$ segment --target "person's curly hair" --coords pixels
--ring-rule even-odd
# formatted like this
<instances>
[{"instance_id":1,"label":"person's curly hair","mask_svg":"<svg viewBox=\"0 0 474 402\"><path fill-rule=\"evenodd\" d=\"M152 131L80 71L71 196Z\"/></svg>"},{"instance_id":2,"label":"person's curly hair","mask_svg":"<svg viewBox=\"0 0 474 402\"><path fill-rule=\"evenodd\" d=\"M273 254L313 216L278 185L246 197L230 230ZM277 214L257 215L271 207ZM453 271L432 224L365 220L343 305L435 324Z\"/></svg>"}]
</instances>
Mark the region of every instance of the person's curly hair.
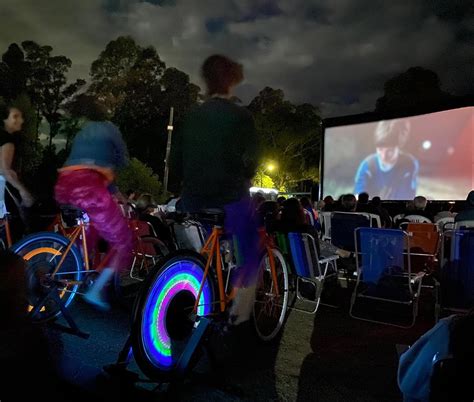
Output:
<instances>
[{"instance_id":1,"label":"person's curly hair","mask_svg":"<svg viewBox=\"0 0 474 402\"><path fill-rule=\"evenodd\" d=\"M207 86L207 93L211 96L215 94L227 94L230 87L239 84L243 79L243 66L227 57L222 55L212 55L205 60L201 68L201 74Z\"/></svg>"}]
</instances>

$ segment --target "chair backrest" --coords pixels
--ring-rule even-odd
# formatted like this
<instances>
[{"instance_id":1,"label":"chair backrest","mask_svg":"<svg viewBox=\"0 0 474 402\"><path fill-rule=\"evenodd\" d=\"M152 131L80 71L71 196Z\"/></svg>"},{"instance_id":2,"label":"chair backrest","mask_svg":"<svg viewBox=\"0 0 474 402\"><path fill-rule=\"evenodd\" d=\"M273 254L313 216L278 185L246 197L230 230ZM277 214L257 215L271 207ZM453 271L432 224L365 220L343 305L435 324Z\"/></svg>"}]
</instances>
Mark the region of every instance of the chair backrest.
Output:
<instances>
[{"instance_id":1,"label":"chair backrest","mask_svg":"<svg viewBox=\"0 0 474 402\"><path fill-rule=\"evenodd\" d=\"M182 223L175 223L171 226L177 243L178 249L183 249L192 250L200 252L204 244L204 240L206 237L204 226L200 223L195 221L186 221Z\"/></svg>"},{"instance_id":2,"label":"chair backrest","mask_svg":"<svg viewBox=\"0 0 474 402\"><path fill-rule=\"evenodd\" d=\"M410 249L411 253L418 253L425 254L433 256L437 254L439 246L440 236L437 225L429 223L408 223L406 229L410 236Z\"/></svg>"},{"instance_id":3,"label":"chair backrest","mask_svg":"<svg viewBox=\"0 0 474 402\"><path fill-rule=\"evenodd\" d=\"M316 243L317 240L310 235L305 233L288 232L288 238L293 262L297 275L306 278L316 278L322 275L319 263L319 257L317 252Z\"/></svg>"},{"instance_id":4,"label":"chair backrest","mask_svg":"<svg viewBox=\"0 0 474 402\"><path fill-rule=\"evenodd\" d=\"M142 236L149 236L158 237L158 236L152 224L148 221L136 220L137 235Z\"/></svg>"},{"instance_id":5,"label":"chair backrest","mask_svg":"<svg viewBox=\"0 0 474 402\"><path fill-rule=\"evenodd\" d=\"M322 240L330 240L331 238L331 218L332 212L321 212L320 215L321 223L323 227L323 231Z\"/></svg>"},{"instance_id":6,"label":"chair backrest","mask_svg":"<svg viewBox=\"0 0 474 402\"><path fill-rule=\"evenodd\" d=\"M369 213L357 213L335 212L331 216L331 243L337 247L349 251L355 251L354 238L354 230L360 227L371 227L371 218Z\"/></svg>"},{"instance_id":7,"label":"chair backrest","mask_svg":"<svg viewBox=\"0 0 474 402\"><path fill-rule=\"evenodd\" d=\"M447 217L437 220L436 223L440 231L442 231L455 228L454 227L454 217Z\"/></svg>"},{"instance_id":8,"label":"chair backrest","mask_svg":"<svg viewBox=\"0 0 474 402\"><path fill-rule=\"evenodd\" d=\"M420 232L437 232L438 228L436 224L430 223L422 223L408 222L407 225L407 231Z\"/></svg>"},{"instance_id":9,"label":"chair backrest","mask_svg":"<svg viewBox=\"0 0 474 402\"><path fill-rule=\"evenodd\" d=\"M407 259L407 265L405 266L404 252L405 244L409 241L405 232L398 229L384 229L363 227L356 229L354 236L356 239L356 251L360 257L356 259L359 276L363 282L377 285L379 280L386 275L395 275L405 273L411 274L410 265L410 258ZM406 280L410 283L408 276ZM407 255L409 256L409 249Z\"/></svg>"},{"instance_id":10,"label":"chair backrest","mask_svg":"<svg viewBox=\"0 0 474 402\"><path fill-rule=\"evenodd\" d=\"M456 221L454 227L455 229L470 228L474 228L474 220L465 220L463 221Z\"/></svg>"},{"instance_id":11,"label":"chair backrest","mask_svg":"<svg viewBox=\"0 0 474 402\"><path fill-rule=\"evenodd\" d=\"M380 228L382 227L381 220L380 216L376 214L369 213L369 215L371 219L371 225L372 227L376 227ZM375 222L375 226L374 224Z\"/></svg>"},{"instance_id":12,"label":"chair backrest","mask_svg":"<svg viewBox=\"0 0 474 402\"><path fill-rule=\"evenodd\" d=\"M451 249L449 263L444 265L443 272L443 280L442 284L448 303L452 307L466 308L468 309L474 307L474 230L464 229L460 229L452 231Z\"/></svg>"},{"instance_id":13,"label":"chair backrest","mask_svg":"<svg viewBox=\"0 0 474 402\"><path fill-rule=\"evenodd\" d=\"M393 222L393 224L397 224L398 222L399 221L403 219L405 215L406 214L400 213L402 214L398 214L394 216L392 220Z\"/></svg>"},{"instance_id":14,"label":"chair backrest","mask_svg":"<svg viewBox=\"0 0 474 402\"><path fill-rule=\"evenodd\" d=\"M407 215L402 219L409 221L409 222L420 223L432 223L430 219L425 217L425 216L413 214L409 214L411 215Z\"/></svg>"},{"instance_id":15,"label":"chair backrest","mask_svg":"<svg viewBox=\"0 0 474 402\"><path fill-rule=\"evenodd\" d=\"M282 253L284 255L288 255L289 253L290 252L286 233L279 232L275 232L275 240L278 247Z\"/></svg>"}]
</instances>

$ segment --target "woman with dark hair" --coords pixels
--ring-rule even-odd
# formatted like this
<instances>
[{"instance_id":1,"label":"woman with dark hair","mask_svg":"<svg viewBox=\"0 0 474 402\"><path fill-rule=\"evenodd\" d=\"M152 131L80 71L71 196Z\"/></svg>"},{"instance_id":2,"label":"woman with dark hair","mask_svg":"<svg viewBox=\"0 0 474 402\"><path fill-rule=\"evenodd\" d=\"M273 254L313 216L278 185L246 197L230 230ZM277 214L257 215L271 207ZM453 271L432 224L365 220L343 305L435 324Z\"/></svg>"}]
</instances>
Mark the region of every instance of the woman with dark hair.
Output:
<instances>
[{"instance_id":1,"label":"woman with dark hair","mask_svg":"<svg viewBox=\"0 0 474 402\"><path fill-rule=\"evenodd\" d=\"M312 205L311 200L307 197L301 197L300 202L305 212L305 215L309 224L313 226L317 229L319 230L320 228L317 211L315 211Z\"/></svg>"},{"instance_id":2,"label":"woman with dark hair","mask_svg":"<svg viewBox=\"0 0 474 402\"><path fill-rule=\"evenodd\" d=\"M7 211L14 215L18 215L24 220L22 208L28 208L33 205L34 199L19 178L15 168L15 153L24 120L22 113L18 108L11 105L0 105L0 113L3 124L0 125L0 218L2 218ZM13 230L14 228L14 237L18 237L22 231L21 224L14 219Z\"/></svg>"},{"instance_id":3,"label":"woman with dark hair","mask_svg":"<svg viewBox=\"0 0 474 402\"><path fill-rule=\"evenodd\" d=\"M87 213L93 226L92 230L96 231L107 242L114 252L106 267L102 270L98 278L84 296L85 300L102 309L109 309L109 304L103 299L102 290L116 271L130 267L133 247L133 235L114 195L118 191L114 184L117 169L125 166L128 161L127 150L119 129L113 124L105 120L105 111L94 98L83 95L77 101L77 105L82 105L80 114L86 121L74 139L70 154L59 174L55 189L57 203L73 205Z\"/></svg>"}]
</instances>

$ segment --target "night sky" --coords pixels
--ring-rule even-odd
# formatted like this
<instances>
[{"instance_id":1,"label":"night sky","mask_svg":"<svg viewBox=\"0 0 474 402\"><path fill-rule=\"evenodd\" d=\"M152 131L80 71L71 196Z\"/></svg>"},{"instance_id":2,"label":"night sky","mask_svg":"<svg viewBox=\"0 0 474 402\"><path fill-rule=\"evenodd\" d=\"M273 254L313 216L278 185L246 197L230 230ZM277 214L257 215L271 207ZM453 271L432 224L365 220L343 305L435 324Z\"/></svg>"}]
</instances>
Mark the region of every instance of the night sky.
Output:
<instances>
[{"instance_id":1,"label":"night sky","mask_svg":"<svg viewBox=\"0 0 474 402\"><path fill-rule=\"evenodd\" d=\"M109 41L120 35L130 35L141 45L153 45L167 65L176 67L190 74L193 81L200 85L199 68L204 57L217 52L236 58L245 65L246 80L236 93L246 104L265 86L283 89L288 99L294 102L311 102L321 107L324 116L358 113L373 109L387 79L417 64L432 69L439 74L444 89L459 96L474 93L474 10L472 1L450 0L404 0L390 1L368 0L254 0L40 0L0 0L0 51L4 52L10 43L32 40L53 46L55 54L64 54L74 61L70 77L88 79L90 65Z\"/></svg>"}]
</instances>

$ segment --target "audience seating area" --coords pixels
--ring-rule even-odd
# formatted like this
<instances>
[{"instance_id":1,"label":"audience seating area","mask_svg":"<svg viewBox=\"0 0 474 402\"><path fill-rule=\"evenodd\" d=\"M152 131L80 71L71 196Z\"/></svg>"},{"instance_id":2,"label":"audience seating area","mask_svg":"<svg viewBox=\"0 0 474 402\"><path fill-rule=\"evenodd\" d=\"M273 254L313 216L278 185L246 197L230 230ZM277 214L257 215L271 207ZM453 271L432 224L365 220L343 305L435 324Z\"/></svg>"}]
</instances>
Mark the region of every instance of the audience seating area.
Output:
<instances>
[{"instance_id":1,"label":"audience seating area","mask_svg":"<svg viewBox=\"0 0 474 402\"><path fill-rule=\"evenodd\" d=\"M390 308L380 309L380 304L406 304L409 320L402 326L411 327L414 323L417 315L420 292L430 292L432 297L423 299L433 301L436 320L452 311L466 311L467 306L474 307L474 243L470 243L471 233L474 237L474 221L455 222L454 217L443 218L434 223L424 216L415 214L409 215L401 214L392 218L394 222L401 222L398 229L381 229L380 216L362 212L338 212L320 211L319 216L321 227L321 241L326 241L339 248L356 253L354 260L356 271L348 272L343 263L339 267L339 279L348 278L353 281L354 290L350 307L350 316L395 325L391 321ZM374 302L374 311L379 314L382 309L385 315L377 319L363 318L358 305L363 304L368 311L372 308L369 299ZM364 303L359 303L363 298Z\"/></svg>"}]
</instances>

